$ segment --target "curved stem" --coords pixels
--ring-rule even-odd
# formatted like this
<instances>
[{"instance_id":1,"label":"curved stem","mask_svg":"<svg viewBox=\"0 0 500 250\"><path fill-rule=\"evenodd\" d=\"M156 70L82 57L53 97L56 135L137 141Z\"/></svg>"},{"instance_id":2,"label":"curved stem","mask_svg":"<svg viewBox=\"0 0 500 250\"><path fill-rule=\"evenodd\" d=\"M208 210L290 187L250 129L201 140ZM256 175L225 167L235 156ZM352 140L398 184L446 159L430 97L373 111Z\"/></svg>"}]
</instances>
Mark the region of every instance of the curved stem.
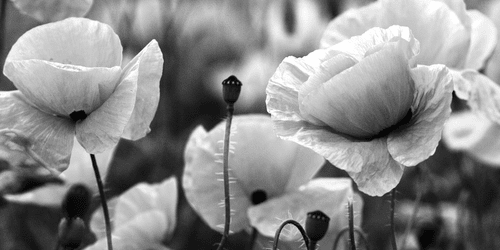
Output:
<instances>
[{"instance_id":1,"label":"curved stem","mask_svg":"<svg viewBox=\"0 0 500 250\"><path fill-rule=\"evenodd\" d=\"M111 227L109 213L105 195L103 185L96 160L95 156L94 154L90 154L91 159L98 187L100 197L101 205L102 205L105 222L106 232L108 250L112 250L113 249L112 244L112 240Z\"/></svg>"},{"instance_id":2,"label":"curved stem","mask_svg":"<svg viewBox=\"0 0 500 250\"><path fill-rule=\"evenodd\" d=\"M366 250L370 250L366 236L363 232L361 228L354 226L353 229L354 232L358 233L366 248ZM347 233L350 229L349 227L345 227L338 233L336 238L335 239L333 247L333 250L337 250L336 249L341 238L343 234Z\"/></svg>"},{"instance_id":3,"label":"curved stem","mask_svg":"<svg viewBox=\"0 0 500 250\"><path fill-rule=\"evenodd\" d=\"M230 132L232 120L234 109L234 104L228 104L227 109L227 116L225 134L224 143L223 147L224 147L223 175L224 183L224 190L225 200L224 198L225 206L225 218L224 231L220 242L217 250L221 250L227 239L229 232L231 215L230 214L230 202L229 181L228 164L229 152Z\"/></svg>"},{"instance_id":4,"label":"curved stem","mask_svg":"<svg viewBox=\"0 0 500 250\"><path fill-rule=\"evenodd\" d=\"M5 26L6 20L6 15L7 1L9 0L0 0L0 62L3 66L4 57L3 59L3 53L5 36L6 32L5 33L6 24Z\"/></svg>"},{"instance_id":5,"label":"curved stem","mask_svg":"<svg viewBox=\"0 0 500 250\"><path fill-rule=\"evenodd\" d=\"M395 207L395 201L396 191L394 187L391 192L391 201L390 218L391 234L390 236L391 240L392 250L397 250L397 247L395 235L395 225L394 221Z\"/></svg>"},{"instance_id":6,"label":"curved stem","mask_svg":"<svg viewBox=\"0 0 500 250\"><path fill-rule=\"evenodd\" d=\"M295 226L300 232L301 233L305 243L307 250L311 250L309 248L310 242L308 237L303 227L296 221L292 219L290 219L283 222L278 229L275 234L273 246L272 250L273 249L274 250L278 249L278 245L280 234L282 230L286 225L291 224Z\"/></svg>"}]
</instances>

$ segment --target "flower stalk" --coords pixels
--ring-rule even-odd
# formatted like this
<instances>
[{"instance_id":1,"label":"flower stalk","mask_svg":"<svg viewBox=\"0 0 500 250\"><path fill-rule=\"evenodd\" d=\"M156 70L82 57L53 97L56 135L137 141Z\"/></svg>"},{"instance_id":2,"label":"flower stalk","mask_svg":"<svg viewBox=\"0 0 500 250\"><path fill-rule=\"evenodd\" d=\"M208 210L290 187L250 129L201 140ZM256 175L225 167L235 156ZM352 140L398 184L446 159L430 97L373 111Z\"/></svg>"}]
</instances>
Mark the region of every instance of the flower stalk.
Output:
<instances>
[{"instance_id":1,"label":"flower stalk","mask_svg":"<svg viewBox=\"0 0 500 250\"><path fill-rule=\"evenodd\" d=\"M108 250L113 250L112 243L112 238L111 229L110 218L108 208L104 191L103 183L101 177L98 167L96 159L94 154L90 154L91 159L98 187L100 197L101 205L103 209L103 211L105 222L106 233Z\"/></svg>"},{"instance_id":2,"label":"flower stalk","mask_svg":"<svg viewBox=\"0 0 500 250\"><path fill-rule=\"evenodd\" d=\"M221 240L217 249L221 250L227 239L229 233L231 216L230 203L229 178L229 168L228 163L229 159L229 154L230 132L231 126L234 110L234 104L237 100L239 96L241 89L242 83L234 76L232 75L226 79L222 82L223 88L223 98L227 105L227 114L225 134L223 148L223 169L224 191L225 217L224 229L223 234Z\"/></svg>"},{"instance_id":3,"label":"flower stalk","mask_svg":"<svg viewBox=\"0 0 500 250\"><path fill-rule=\"evenodd\" d=\"M395 201L396 191L394 187L391 192L390 218L391 234L390 236L391 240L392 250L397 250L397 247L395 235L395 225L394 221L395 207Z\"/></svg>"},{"instance_id":4,"label":"flower stalk","mask_svg":"<svg viewBox=\"0 0 500 250\"><path fill-rule=\"evenodd\" d=\"M348 199L348 211L349 235L350 249L352 250L356 250L356 248L354 232L353 207L353 203L352 199Z\"/></svg>"},{"instance_id":5,"label":"flower stalk","mask_svg":"<svg viewBox=\"0 0 500 250\"><path fill-rule=\"evenodd\" d=\"M302 226L296 221L292 219L290 219L283 222L278 229L275 234L273 246L272 250L277 250L278 248L279 238L282 230L286 225L291 224L295 226L300 232L302 235L307 250L312 250L308 247L310 247L310 242L309 238L306 233L306 232Z\"/></svg>"}]
</instances>

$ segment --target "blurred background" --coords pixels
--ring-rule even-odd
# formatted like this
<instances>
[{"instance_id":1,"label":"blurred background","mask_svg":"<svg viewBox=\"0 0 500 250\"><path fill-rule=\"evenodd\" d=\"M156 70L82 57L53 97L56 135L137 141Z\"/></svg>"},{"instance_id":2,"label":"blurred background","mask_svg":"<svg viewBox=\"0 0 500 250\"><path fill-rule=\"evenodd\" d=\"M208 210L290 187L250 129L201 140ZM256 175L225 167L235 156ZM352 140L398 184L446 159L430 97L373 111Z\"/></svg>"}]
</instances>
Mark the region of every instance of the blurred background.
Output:
<instances>
[{"instance_id":1,"label":"blurred background","mask_svg":"<svg viewBox=\"0 0 500 250\"><path fill-rule=\"evenodd\" d=\"M243 84L241 96L235 106L235 113L266 113L265 100L265 88L269 79L285 56L303 56L318 48L320 38L329 21L343 11L367 4L368 0L132 0L95 0L86 17L111 25L120 38L124 49L124 64L139 52L150 40L155 39L159 42L165 61L160 87L161 94L160 103L149 135L138 141L120 141L106 179L108 197L117 196L138 182L157 183L172 175L181 179L184 164L183 153L187 138L196 125L202 124L208 131L225 117L225 104L221 97L221 82L230 75L236 75ZM409 249L451 249L500 249L500 210L499 195L500 171L496 168L483 165L460 153L452 153L440 144L435 155L418 167L408 168L398 188L396 221L398 233L402 235L414 208L413 202L418 198L422 201L408 240ZM58 209L4 202L0 205L0 249L53 249L61 214ZM172 249L212 249L221 235L210 229L187 203L179 186L178 224L172 240L164 243ZM362 228L367 234L371 249L389 249L389 197L365 197ZM11 1L2 0L5 31L0 39L3 44L0 59L2 67L7 53L20 35L42 23L18 12ZM495 16L499 13L489 13L492 2L484 0L467 0L467 6ZM241 249L249 236L245 232L233 235L227 249ZM317 176L347 176L344 172L327 163ZM2 74L0 80L0 91L15 90L13 84ZM464 109L464 104L457 101L454 110ZM89 236L88 242L94 240Z\"/></svg>"}]
</instances>

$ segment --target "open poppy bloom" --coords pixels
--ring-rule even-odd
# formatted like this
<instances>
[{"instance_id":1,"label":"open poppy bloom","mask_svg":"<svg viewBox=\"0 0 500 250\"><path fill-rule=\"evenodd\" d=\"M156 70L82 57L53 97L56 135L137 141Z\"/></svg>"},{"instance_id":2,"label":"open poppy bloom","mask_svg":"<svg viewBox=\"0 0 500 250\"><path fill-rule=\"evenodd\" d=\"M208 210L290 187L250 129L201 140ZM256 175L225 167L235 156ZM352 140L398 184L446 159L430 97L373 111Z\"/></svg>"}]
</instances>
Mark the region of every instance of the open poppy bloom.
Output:
<instances>
[{"instance_id":1,"label":"open poppy bloom","mask_svg":"<svg viewBox=\"0 0 500 250\"><path fill-rule=\"evenodd\" d=\"M335 178L311 179L324 163L323 157L304 147L278 138L273 132L271 118L265 115L242 115L234 117L231 135L229 162L231 205L232 212L230 230L234 232L256 228L263 236L272 237L282 222L290 217L305 224L306 213L320 209L335 221L342 217L345 223L330 223L330 232L338 233L340 227L347 225L346 208L347 198L353 196L352 183L349 179ZM192 132L185 149L185 168L183 178L183 187L188 201L194 209L212 229L222 232L224 220L224 195L222 177L222 150L225 126L223 121L209 132L200 126ZM296 240L300 238L300 233L283 239Z\"/></svg>"},{"instance_id":2,"label":"open poppy bloom","mask_svg":"<svg viewBox=\"0 0 500 250\"><path fill-rule=\"evenodd\" d=\"M43 23L57 21L70 17L83 17L90 9L93 3L93 0L82 0L78 1L68 0L11 0L16 8L22 13L27 15Z\"/></svg>"},{"instance_id":3,"label":"open poppy bloom","mask_svg":"<svg viewBox=\"0 0 500 250\"><path fill-rule=\"evenodd\" d=\"M110 210L112 218L113 229L112 233L113 245L116 249L130 250L147 249L168 250L168 248L161 243L169 240L172 236L176 226L176 212L178 199L177 184L176 178L172 177L160 183L154 184L139 183L128 190L117 198L110 201ZM106 249L107 244L103 212L99 210L94 213L90 224L93 231L99 240L85 249L90 250L95 249L97 250Z\"/></svg>"},{"instance_id":4,"label":"open poppy bloom","mask_svg":"<svg viewBox=\"0 0 500 250\"><path fill-rule=\"evenodd\" d=\"M379 0L357 9L351 9L333 19L328 26L321 41L321 47L326 48L354 36L360 35L373 27L387 28L392 25L406 26L411 29L416 39L420 42L421 50L416 57L417 64L429 65L436 64L443 64L451 69L456 83L455 89L459 98L466 98L461 91L468 88L469 82L460 77L459 70L470 69L478 70L484 67L485 62L489 58L497 43L497 31L493 23L486 16L475 10L467 10L463 0L449 0L445 1L433 0Z\"/></svg>"},{"instance_id":5,"label":"open poppy bloom","mask_svg":"<svg viewBox=\"0 0 500 250\"><path fill-rule=\"evenodd\" d=\"M392 26L387 29L373 28L360 36L356 36L328 48L317 50L302 58L288 57L284 59L269 82L267 89L267 108L272 117L276 133L282 138L293 141L309 148L322 155L334 165L346 171L358 185L359 189L369 195L380 196L394 188L399 182L405 166L414 166L432 155L439 142L444 122L449 117L452 92L451 76L444 65L415 66L415 57L419 51L419 44L407 27Z\"/></svg>"},{"instance_id":6,"label":"open poppy bloom","mask_svg":"<svg viewBox=\"0 0 500 250\"><path fill-rule=\"evenodd\" d=\"M142 138L150 131L149 125L155 114L159 98L159 82L162 72L163 58L157 42L153 40L133 59L125 67L121 68L122 48L119 38L108 25L83 18L69 18L64 20L35 27L24 34L13 46L6 59L3 72L17 87L18 91L0 92L0 116L4 118L0 120L0 127L24 132L34 143L32 148L48 166L59 171L65 170L68 165L75 135L79 143L91 154L97 154L113 147L121 137L134 140Z\"/></svg>"}]
</instances>

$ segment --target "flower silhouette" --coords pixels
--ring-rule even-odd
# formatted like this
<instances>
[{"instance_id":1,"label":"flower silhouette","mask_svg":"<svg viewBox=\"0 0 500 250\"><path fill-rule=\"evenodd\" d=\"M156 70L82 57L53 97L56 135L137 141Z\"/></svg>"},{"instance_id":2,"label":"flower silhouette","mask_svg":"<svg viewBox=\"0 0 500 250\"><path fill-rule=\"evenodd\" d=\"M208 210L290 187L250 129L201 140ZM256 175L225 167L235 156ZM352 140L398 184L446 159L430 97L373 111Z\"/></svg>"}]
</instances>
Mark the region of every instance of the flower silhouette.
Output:
<instances>
[{"instance_id":1,"label":"flower silhouette","mask_svg":"<svg viewBox=\"0 0 500 250\"><path fill-rule=\"evenodd\" d=\"M49 167L62 171L68 166L74 135L88 153L95 154L102 152L114 146L121 137L134 140L144 137L149 131L149 125L155 114L159 98L159 82L162 72L163 58L157 42L153 40L130 62L124 68L120 66L122 58L122 48L118 37L109 26L98 22L83 18L69 18L62 21L38 26L25 33L13 46L6 59L3 72L17 87L18 91L0 92L0 115L5 118L0 121L0 127L21 131L34 141L32 150L37 153Z\"/></svg>"},{"instance_id":2,"label":"flower silhouette","mask_svg":"<svg viewBox=\"0 0 500 250\"><path fill-rule=\"evenodd\" d=\"M416 57L417 64L429 65L436 64L443 64L452 69L457 96L466 100L467 96L461 91L466 91L470 83L460 76L460 70L469 69L477 70L482 69L495 48L497 41L497 31L494 24L487 17L476 10L467 10L463 0L440 1L436 0L410 0L406 1L392 0L379 0L357 9L348 10L331 21L324 34L321 43L323 49L354 36L360 35L372 27L388 28L393 25L407 26L411 29L416 39L420 42L421 50Z\"/></svg>"},{"instance_id":3,"label":"flower silhouette","mask_svg":"<svg viewBox=\"0 0 500 250\"><path fill-rule=\"evenodd\" d=\"M321 210L335 220L340 216L345 217L347 198L353 195L351 180L331 178L310 180L324 163L324 159L311 150L290 142L279 139L273 132L271 118L265 115L240 115L234 116L229 159L230 176L232 181L230 186L232 215L230 230L236 232L249 229L253 225L263 236L272 237L282 221L290 217L304 223L307 212ZM185 149L185 168L183 178L183 187L188 201L195 210L212 229L222 232L220 225L224 222L223 201L224 195L220 172L222 171L221 156L225 123L220 123L208 133L200 125L192 132ZM331 224L332 233L342 225L347 225L346 217L345 223ZM300 234L289 235L288 240L299 240Z\"/></svg>"},{"instance_id":4,"label":"flower silhouette","mask_svg":"<svg viewBox=\"0 0 500 250\"><path fill-rule=\"evenodd\" d=\"M415 67L415 57L419 51L419 44L407 27L392 26L387 29L375 28L369 30L361 36L357 36L325 49L317 50L302 58L288 57L282 62L269 82L267 89L267 108L272 117L277 134L282 138L293 141L316 151L336 166L347 171L357 184L360 190L370 195L381 196L395 187L399 182L405 166L414 166L433 154L441 137L442 128L451 111L450 107L452 87L450 74L444 65L420 66Z\"/></svg>"},{"instance_id":5,"label":"flower silhouette","mask_svg":"<svg viewBox=\"0 0 500 250\"><path fill-rule=\"evenodd\" d=\"M109 201L113 218L113 245L118 249L128 250L143 249L169 249L161 243L165 240L169 240L176 226L176 213L178 198L176 177L172 177L160 183L154 184L139 183L128 190L117 198ZM89 250L96 249L105 249L107 245L104 227L104 221L102 211L98 210L94 214L90 223L92 229L99 240L85 249Z\"/></svg>"}]
</instances>

